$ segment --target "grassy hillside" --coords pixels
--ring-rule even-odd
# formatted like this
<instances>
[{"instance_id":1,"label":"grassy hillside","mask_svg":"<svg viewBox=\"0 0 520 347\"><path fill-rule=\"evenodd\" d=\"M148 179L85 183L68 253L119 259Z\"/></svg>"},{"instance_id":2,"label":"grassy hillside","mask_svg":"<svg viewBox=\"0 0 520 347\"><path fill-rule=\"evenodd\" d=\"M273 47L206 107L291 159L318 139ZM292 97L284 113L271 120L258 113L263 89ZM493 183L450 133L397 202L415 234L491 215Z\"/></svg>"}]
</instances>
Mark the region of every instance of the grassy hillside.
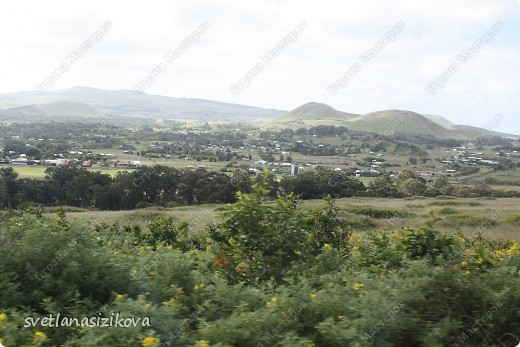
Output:
<instances>
[{"instance_id":1,"label":"grassy hillside","mask_svg":"<svg viewBox=\"0 0 520 347\"><path fill-rule=\"evenodd\" d=\"M359 115L339 111L325 104L314 102L309 102L279 117L265 125L266 128L298 128L303 126L326 125L335 125L339 126L341 125L345 126L345 122L348 120L358 116Z\"/></svg>"},{"instance_id":2,"label":"grassy hillside","mask_svg":"<svg viewBox=\"0 0 520 347\"><path fill-rule=\"evenodd\" d=\"M439 115L424 115L425 117L443 127L447 129L451 129L455 127L455 124L451 122L447 119Z\"/></svg>"},{"instance_id":3,"label":"grassy hillside","mask_svg":"<svg viewBox=\"0 0 520 347\"><path fill-rule=\"evenodd\" d=\"M89 105L81 102L59 101L60 102L55 102L40 104L35 104L7 109L0 111L1 114L9 116L42 116L46 117L59 116L101 116L100 112Z\"/></svg>"},{"instance_id":4,"label":"grassy hillside","mask_svg":"<svg viewBox=\"0 0 520 347\"><path fill-rule=\"evenodd\" d=\"M239 121L243 122L264 120L281 115L284 111L200 99L190 98L179 98L148 94L144 93L139 95L130 90L111 91L85 87L76 87L62 90L50 91L38 96L32 92L24 92L4 94L0 95L0 107L9 108L36 104L51 103L64 100L85 103L104 113L109 113L115 115L138 116L154 116L171 119L190 120L200 120L203 116L212 121Z\"/></svg>"},{"instance_id":5,"label":"grassy hillside","mask_svg":"<svg viewBox=\"0 0 520 347\"><path fill-rule=\"evenodd\" d=\"M413 134L429 135L438 138L452 138L453 136L448 130L424 116L414 112L401 110L385 110L383 111L373 112L353 119L348 123L347 127L352 130L365 131L380 133L395 133L399 132Z\"/></svg>"}]
</instances>

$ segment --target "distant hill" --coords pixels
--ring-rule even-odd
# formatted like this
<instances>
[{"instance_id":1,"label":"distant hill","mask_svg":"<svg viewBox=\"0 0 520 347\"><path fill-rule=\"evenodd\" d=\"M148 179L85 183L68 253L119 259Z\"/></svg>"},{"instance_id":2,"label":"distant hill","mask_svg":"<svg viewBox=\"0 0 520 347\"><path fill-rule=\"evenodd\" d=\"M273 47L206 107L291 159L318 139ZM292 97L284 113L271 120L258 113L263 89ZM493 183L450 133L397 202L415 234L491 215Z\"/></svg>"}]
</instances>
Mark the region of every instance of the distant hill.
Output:
<instances>
[{"instance_id":1,"label":"distant hill","mask_svg":"<svg viewBox=\"0 0 520 347\"><path fill-rule=\"evenodd\" d=\"M467 125L455 125L451 131L451 132L457 134L462 137L467 138L475 138L479 136L495 136L513 138L517 138L520 136L499 132L493 131L486 129L481 128Z\"/></svg>"},{"instance_id":2,"label":"distant hill","mask_svg":"<svg viewBox=\"0 0 520 347\"><path fill-rule=\"evenodd\" d=\"M0 115L13 116L36 116L49 117L72 116L88 116L97 117L101 115L98 111L87 104L79 102L62 101L60 102L54 102L42 104L36 104L0 110Z\"/></svg>"},{"instance_id":3,"label":"distant hill","mask_svg":"<svg viewBox=\"0 0 520 347\"><path fill-rule=\"evenodd\" d=\"M493 131L473 126L467 125L458 125L451 122L445 118L441 116L435 115L424 115L429 119L444 127L456 136L464 138L474 138L480 136L485 136L489 135L502 137L506 137L517 138L517 135L508 134L500 132Z\"/></svg>"},{"instance_id":4,"label":"distant hill","mask_svg":"<svg viewBox=\"0 0 520 347\"><path fill-rule=\"evenodd\" d=\"M199 120L203 116L212 121L241 121L245 122L266 120L284 114L285 111L235 104L192 98L179 98L147 94L138 95L129 90L110 91L87 87L75 87L67 89L46 92L42 96L31 92L23 92L4 94L0 94L0 108L7 108L44 104L64 101L86 103L103 114L131 116L142 116L184 120Z\"/></svg>"},{"instance_id":5,"label":"distant hill","mask_svg":"<svg viewBox=\"0 0 520 347\"><path fill-rule=\"evenodd\" d=\"M445 118L439 115L423 115L427 118L438 124L443 127L447 129L453 129L455 125L455 124L451 122Z\"/></svg>"},{"instance_id":6,"label":"distant hill","mask_svg":"<svg viewBox=\"0 0 520 347\"><path fill-rule=\"evenodd\" d=\"M415 112L403 110L382 110L384 111L373 112L350 120L347 126L351 130L366 131L384 134L401 132L402 133L416 134L432 136L438 138L452 138L450 131L424 116Z\"/></svg>"},{"instance_id":7,"label":"distant hill","mask_svg":"<svg viewBox=\"0 0 520 347\"><path fill-rule=\"evenodd\" d=\"M357 114L346 113L337 110L328 105L315 102L309 102L285 114L266 124L265 127L272 128L290 128L306 126L311 126L323 124L330 125L345 125L344 123L348 120L358 116Z\"/></svg>"},{"instance_id":8,"label":"distant hill","mask_svg":"<svg viewBox=\"0 0 520 347\"><path fill-rule=\"evenodd\" d=\"M387 134L400 133L430 136L441 139L472 139L483 134L490 134L503 137L517 138L519 136L495 132L489 132L483 129L471 126L454 124L442 116L436 115L423 115L415 112L404 110L385 110L359 115L339 111L325 104L312 102L303 105L267 123L263 128L270 129L290 128L295 129L305 126L328 125L344 126L352 130Z\"/></svg>"},{"instance_id":9,"label":"distant hill","mask_svg":"<svg viewBox=\"0 0 520 347\"><path fill-rule=\"evenodd\" d=\"M440 115L425 115L405 110L384 110L361 115L339 111L328 105L316 102L309 102L289 112L278 110L193 98L180 98L147 94L137 94L129 90L112 91L86 87L74 87L69 89L50 91L40 95L30 91L4 94L0 94L0 120L15 121L27 121L56 119L91 122L110 115L110 121L116 124L154 124L158 118L185 121L197 121L202 119L217 122L231 122L260 123L264 129L296 128L320 125L344 126L352 130L371 132L383 134L403 133L430 136L438 138L471 139L482 134L489 134L504 137L518 138L518 136L489 131L476 127L465 125L456 125Z\"/></svg>"}]
</instances>

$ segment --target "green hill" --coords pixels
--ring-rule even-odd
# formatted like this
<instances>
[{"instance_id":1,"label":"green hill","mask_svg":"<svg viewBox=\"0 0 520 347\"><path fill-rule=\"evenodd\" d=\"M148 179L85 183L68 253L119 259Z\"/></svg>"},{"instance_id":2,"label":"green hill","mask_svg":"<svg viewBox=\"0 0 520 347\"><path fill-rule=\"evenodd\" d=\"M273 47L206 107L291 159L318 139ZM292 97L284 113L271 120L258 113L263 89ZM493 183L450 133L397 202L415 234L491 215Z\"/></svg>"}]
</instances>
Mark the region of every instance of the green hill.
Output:
<instances>
[{"instance_id":1,"label":"green hill","mask_svg":"<svg viewBox=\"0 0 520 347\"><path fill-rule=\"evenodd\" d=\"M467 125L458 125L451 122L445 118L441 116L435 115L424 115L429 119L449 130L456 137L464 138L469 139L475 138L481 136L496 136L503 137L518 138L518 136L510 134L488 130L478 127Z\"/></svg>"},{"instance_id":2,"label":"green hill","mask_svg":"<svg viewBox=\"0 0 520 347\"><path fill-rule=\"evenodd\" d=\"M59 102L55 102L40 104L35 104L7 109L1 110L0 113L5 116L36 116L49 117L72 116L90 116L97 117L101 115L96 109L85 103L79 102L61 101Z\"/></svg>"},{"instance_id":3,"label":"green hill","mask_svg":"<svg viewBox=\"0 0 520 347\"><path fill-rule=\"evenodd\" d=\"M441 126L449 130L454 128L455 126L456 125L445 118L439 115L423 115L427 118Z\"/></svg>"},{"instance_id":4,"label":"green hill","mask_svg":"<svg viewBox=\"0 0 520 347\"><path fill-rule=\"evenodd\" d=\"M352 119L346 124L347 128L353 130L373 132L383 134L402 133L426 135L432 136L438 138L452 138L453 136L450 131L422 115L411 111L401 110L385 110L374 112Z\"/></svg>"},{"instance_id":5,"label":"green hill","mask_svg":"<svg viewBox=\"0 0 520 347\"><path fill-rule=\"evenodd\" d=\"M520 138L516 135L493 131L482 128L472 126L464 125L454 125L454 128L450 131L455 134L461 137L471 139L483 136L495 136L509 138Z\"/></svg>"},{"instance_id":6,"label":"green hill","mask_svg":"<svg viewBox=\"0 0 520 347\"><path fill-rule=\"evenodd\" d=\"M326 125L330 125L345 126L346 121L355 117L360 116L355 114L347 113L339 111L325 104L314 102L309 102L285 114L266 124L264 127L269 128L297 128L305 126Z\"/></svg>"}]
</instances>

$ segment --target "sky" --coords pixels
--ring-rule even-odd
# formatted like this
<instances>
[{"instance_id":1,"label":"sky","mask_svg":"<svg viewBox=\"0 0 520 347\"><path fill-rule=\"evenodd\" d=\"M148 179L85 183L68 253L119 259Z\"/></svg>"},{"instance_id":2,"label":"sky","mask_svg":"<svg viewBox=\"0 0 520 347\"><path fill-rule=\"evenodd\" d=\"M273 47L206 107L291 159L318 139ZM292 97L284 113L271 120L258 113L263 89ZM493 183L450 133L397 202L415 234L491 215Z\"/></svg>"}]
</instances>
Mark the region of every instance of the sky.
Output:
<instances>
[{"instance_id":1,"label":"sky","mask_svg":"<svg viewBox=\"0 0 520 347\"><path fill-rule=\"evenodd\" d=\"M441 115L457 124L467 124L520 135L520 0L438 0L434 1L332 0L238 0L56 1L2 0L0 4L0 93L33 90L47 81L45 90L57 90L80 85L111 90L134 89L151 94L207 99L284 110L290 110L310 101L325 103L341 111L362 114L383 109L403 109L425 114ZM86 47L74 62L66 57ZM67 70L56 72L65 62L69 62Z\"/></svg>"}]
</instances>

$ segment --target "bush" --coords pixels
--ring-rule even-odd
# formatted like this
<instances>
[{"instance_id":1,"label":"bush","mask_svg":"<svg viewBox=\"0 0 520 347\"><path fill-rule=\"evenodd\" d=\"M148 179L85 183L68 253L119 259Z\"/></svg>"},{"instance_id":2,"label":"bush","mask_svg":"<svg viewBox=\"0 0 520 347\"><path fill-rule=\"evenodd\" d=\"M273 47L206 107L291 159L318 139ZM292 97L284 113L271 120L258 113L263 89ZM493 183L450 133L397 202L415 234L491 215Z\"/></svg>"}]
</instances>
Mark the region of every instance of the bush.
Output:
<instances>
[{"instance_id":1,"label":"bush","mask_svg":"<svg viewBox=\"0 0 520 347\"><path fill-rule=\"evenodd\" d=\"M149 222L155 220L159 218L167 217L167 214L164 212L158 211L155 209L151 209L149 210L145 209L138 211L132 212L122 217L124 221L131 222Z\"/></svg>"},{"instance_id":2,"label":"bush","mask_svg":"<svg viewBox=\"0 0 520 347\"><path fill-rule=\"evenodd\" d=\"M404 207L411 209L420 209L425 207L425 205L419 204L408 204Z\"/></svg>"},{"instance_id":3,"label":"bush","mask_svg":"<svg viewBox=\"0 0 520 347\"><path fill-rule=\"evenodd\" d=\"M473 201L436 201L429 203L429 205L434 206L479 206L483 205L479 202Z\"/></svg>"},{"instance_id":4,"label":"bush","mask_svg":"<svg viewBox=\"0 0 520 347\"><path fill-rule=\"evenodd\" d=\"M369 217L365 216L360 216L362 217L357 217L349 218L349 219L345 221L345 226L351 228L355 230L361 230L374 229L378 227L379 225L376 221Z\"/></svg>"},{"instance_id":5,"label":"bush","mask_svg":"<svg viewBox=\"0 0 520 347\"><path fill-rule=\"evenodd\" d=\"M512 225L520 227L520 214L516 213L514 214L512 214L505 217L505 222Z\"/></svg>"},{"instance_id":6,"label":"bush","mask_svg":"<svg viewBox=\"0 0 520 347\"><path fill-rule=\"evenodd\" d=\"M491 217L462 214L455 214L451 215L448 215L445 219L440 222L440 225L447 227L463 227L461 226L476 227L481 226L485 227L489 227L497 225L497 221Z\"/></svg>"},{"instance_id":7,"label":"bush","mask_svg":"<svg viewBox=\"0 0 520 347\"><path fill-rule=\"evenodd\" d=\"M414 216L414 214L405 210L401 209L389 208L380 208L369 206L352 206L345 209L345 211L349 213L365 215L374 218L378 219L389 218L410 218Z\"/></svg>"},{"instance_id":8,"label":"bush","mask_svg":"<svg viewBox=\"0 0 520 347\"><path fill-rule=\"evenodd\" d=\"M439 214L444 215L458 214L460 212L456 209L451 207L444 207L438 211Z\"/></svg>"}]
</instances>

